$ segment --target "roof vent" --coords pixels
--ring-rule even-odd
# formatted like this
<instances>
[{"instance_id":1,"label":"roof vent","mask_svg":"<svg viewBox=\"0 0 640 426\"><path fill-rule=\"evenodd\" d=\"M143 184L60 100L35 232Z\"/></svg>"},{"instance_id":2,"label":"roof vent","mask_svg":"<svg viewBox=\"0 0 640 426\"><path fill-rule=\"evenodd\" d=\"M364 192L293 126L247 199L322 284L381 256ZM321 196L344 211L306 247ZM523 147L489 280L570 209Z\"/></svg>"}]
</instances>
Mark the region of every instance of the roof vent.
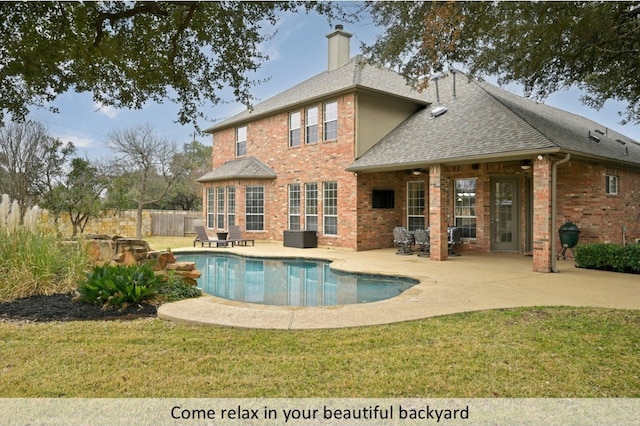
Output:
<instances>
[{"instance_id":1,"label":"roof vent","mask_svg":"<svg viewBox=\"0 0 640 426\"><path fill-rule=\"evenodd\" d=\"M588 136L588 138L596 142L600 142L601 139L597 136L591 133L591 131L589 131Z\"/></svg>"},{"instance_id":2,"label":"roof vent","mask_svg":"<svg viewBox=\"0 0 640 426\"><path fill-rule=\"evenodd\" d=\"M435 118L436 117L440 116L447 112L448 109L446 107L442 106L434 108L431 112L431 117Z\"/></svg>"}]
</instances>

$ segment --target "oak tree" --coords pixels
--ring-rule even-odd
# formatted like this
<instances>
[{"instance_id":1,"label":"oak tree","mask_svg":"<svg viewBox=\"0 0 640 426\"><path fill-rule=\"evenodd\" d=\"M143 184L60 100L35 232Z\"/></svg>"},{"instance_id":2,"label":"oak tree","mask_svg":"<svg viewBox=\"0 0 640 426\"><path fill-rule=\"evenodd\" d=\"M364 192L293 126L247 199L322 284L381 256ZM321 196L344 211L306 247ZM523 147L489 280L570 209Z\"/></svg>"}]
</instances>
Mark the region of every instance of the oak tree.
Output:
<instances>
[{"instance_id":1,"label":"oak tree","mask_svg":"<svg viewBox=\"0 0 640 426\"><path fill-rule=\"evenodd\" d=\"M72 90L92 93L94 101L105 106L140 109L147 101L163 102L168 99L180 105L178 121L184 124L204 115L200 107L206 103L219 104L222 90L230 87L236 100L249 106L252 100L250 89L256 82L250 76L268 57L260 48L262 43L273 36L275 25L285 12L314 11L333 19L340 15L340 4L324 2L285 1L281 2L193 1L122 1L76 2L0 2L0 123L8 113L15 120L24 119L31 106L49 105L59 94Z\"/></svg>"},{"instance_id":2,"label":"oak tree","mask_svg":"<svg viewBox=\"0 0 640 426\"><path fill-rule=\"evenodd\" d=\"M624 122L640 123L640 2L597 2L587 1L564 2L377 2L367 5L374 23L385 27L378 39L364 50L375 62L396 67L412 82L426 81L422 77L452 64L461 64L473 75L497 75L500 83L518 82L524 86L525 94L541 99L562 88L576 86L584 90L583 103L598 109L609 99L622 100L627 106L622 114Z\"/></svg>"}]
</instances>

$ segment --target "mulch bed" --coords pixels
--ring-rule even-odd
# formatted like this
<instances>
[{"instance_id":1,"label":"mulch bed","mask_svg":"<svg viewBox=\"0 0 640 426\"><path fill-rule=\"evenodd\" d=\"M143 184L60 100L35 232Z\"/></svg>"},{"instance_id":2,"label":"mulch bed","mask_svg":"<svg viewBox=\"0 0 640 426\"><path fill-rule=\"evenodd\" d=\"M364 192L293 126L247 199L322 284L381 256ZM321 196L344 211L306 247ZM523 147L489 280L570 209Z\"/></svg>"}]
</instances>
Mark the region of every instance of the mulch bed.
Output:
<instances>
[{"instance_id":1,"label":"mulch bed","mask_svg":"<svg viewBox=\"0 0 640 426\"><path fill-rule=\"evenodd\" d=\"M146 317L156 317L157 307L147 304L131 306L122 311L108 310L102 310L100 306L73 300L74 294L68 294L56 294L48 296L35 296L19 299L4 303L0 303L0 321L14 320L29 321L41 321L116 320L128 320Z\"/></svg>"}]
</instances>

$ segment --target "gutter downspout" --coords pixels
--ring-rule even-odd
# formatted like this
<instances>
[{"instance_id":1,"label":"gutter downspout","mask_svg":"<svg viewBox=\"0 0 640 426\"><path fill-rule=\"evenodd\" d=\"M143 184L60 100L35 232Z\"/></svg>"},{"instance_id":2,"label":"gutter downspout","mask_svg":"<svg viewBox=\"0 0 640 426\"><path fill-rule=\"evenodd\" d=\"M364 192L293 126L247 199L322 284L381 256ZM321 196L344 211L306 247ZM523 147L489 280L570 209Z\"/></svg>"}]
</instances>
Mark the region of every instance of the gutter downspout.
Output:
<instances>
[{"instance_id":1,"label":"gutter downspout","mask_svg":"<svg viewBox=\"0 0 640 426\"><path fill-rule=\"evenodd\" d=\"M557 208L557 166L570 160L570 153L566 153L566 157L558 161L552 163L552 177L551 200L552 204L551 221L553 227L555 228L556 224ZM551 243L551 272L557 273L560 272L557 268L556 264L557 260L557 237L555 229L552 229L550 241Z\"/></svg>"}]
</instances>

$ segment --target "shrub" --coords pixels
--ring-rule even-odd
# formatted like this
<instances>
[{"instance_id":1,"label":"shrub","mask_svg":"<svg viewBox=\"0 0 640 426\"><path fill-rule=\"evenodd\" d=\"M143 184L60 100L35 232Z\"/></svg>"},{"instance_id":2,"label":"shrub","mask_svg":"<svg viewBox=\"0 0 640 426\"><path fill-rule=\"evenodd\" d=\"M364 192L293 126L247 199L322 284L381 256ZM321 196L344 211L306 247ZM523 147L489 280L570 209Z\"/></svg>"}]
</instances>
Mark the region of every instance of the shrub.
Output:
<instances>
[{"instance_id":1,"label":"shrub","mask_svg":"<svg viewBox=\"0 0 640 426\"><path fill-rule=\"evenodd\" d=\"M189 298L199 297L202 293L200 289L195 286L188 283L173 271L169 271L166 281L161 286L159 290L159 295L164 301L171 302Z\"/></svg>"},{"instance_id":2,"label":"shrub","mask_svg":"<svg viewBox=\"0 0 640 426\"><path fill-rule=\"evenodd\" d=\"M200 289L187 283L172 270L166 277L157 275L149 265L133 266L105 266L95 266L84 281L80 282L77 289L78 295L77 299L91 304L100 305L106 310L111 309L122 310L133 304L169 302L195 297L199 297L201 293Z\"/></svg>"},{"instance_id":3,"label":"shrub","mask_svg":"<svg viewBox=\"0 0 640 426\"><path fill-rule=\"evenodd\" d=\"M579 245L575 248L575 258L577 267L640 274L640 244L631 244L624 246L608 243L593 243L589 244Z\"/></svg>"},{"instance_id":4,"label":"shrub","mask_svg":"<svg viewBox=\"0 0 640 426\"><path fill-rule=\"evenodd\" d=\"M161 285L161 280L148 265L134 266L115 266L105 265L103 266L95 266L84 281L80 282L78 286L78 299L90 303L102 306L105 310L111 309L122 310L133 304L149 303L154 300Z\"/></svg>"}]
</instances>

